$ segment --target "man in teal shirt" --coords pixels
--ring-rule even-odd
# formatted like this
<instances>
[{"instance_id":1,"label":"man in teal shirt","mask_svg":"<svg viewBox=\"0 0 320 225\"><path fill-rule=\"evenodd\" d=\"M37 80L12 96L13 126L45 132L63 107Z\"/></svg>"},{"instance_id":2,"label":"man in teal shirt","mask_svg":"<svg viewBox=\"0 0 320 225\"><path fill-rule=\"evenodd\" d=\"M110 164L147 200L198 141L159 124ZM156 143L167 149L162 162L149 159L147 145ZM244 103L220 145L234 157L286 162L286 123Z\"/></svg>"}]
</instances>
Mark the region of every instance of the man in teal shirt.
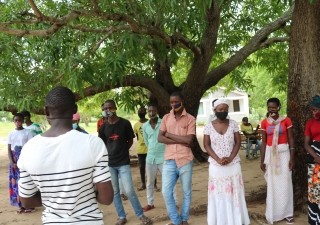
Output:
<instances>
[{"instance_id":1,"label":"man in teal shirt","mask_svg":"<svg viewBox=\"0 0 320 225\"><path fill-rule=\"evenodd\" d=\"M147 186L147 197L148 205L143 208L144 212L148 211L154 208L153 202L154 198L154 184L158 169L162 174L162 169L164 160L165 144L158 142L158 136L161 123L162 120L157 115L158 111L157 106L151 104L148 108L148 113L150 120L145 123L142 127L144 140L148 150L146 161ZM174 197L177 205L177 200L175 190L174 191Z\"/></svg>"}]
</instances>

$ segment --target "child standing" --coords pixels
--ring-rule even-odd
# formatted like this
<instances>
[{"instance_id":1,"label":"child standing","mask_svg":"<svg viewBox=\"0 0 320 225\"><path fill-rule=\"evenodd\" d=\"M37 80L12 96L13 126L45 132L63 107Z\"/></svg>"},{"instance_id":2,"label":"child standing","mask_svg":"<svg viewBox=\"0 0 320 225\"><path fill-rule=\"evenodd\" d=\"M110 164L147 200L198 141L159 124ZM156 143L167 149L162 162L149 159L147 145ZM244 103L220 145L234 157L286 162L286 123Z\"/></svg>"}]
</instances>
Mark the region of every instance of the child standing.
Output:
<instances>
[{"instance_id":1,"label":"child standing","mask_svg":"<svg viewBox=\"0 0 320 225\"><path fill-rule=\"evenodd\" d=\"M17 166L17 162L19 158L22 148L33 136L30 130L23 128L24 117L21 113L16 113L13 118L16 128L9 133L7 141L8 145L8 156L10 161L9 172L9 182L10 204L13 206L19 206L18 214L25 213L33 212L35 209L25 209L22 205L19 197L18 188L18 181L20 177L20 172Z\"/></svg>"}]
</instances>

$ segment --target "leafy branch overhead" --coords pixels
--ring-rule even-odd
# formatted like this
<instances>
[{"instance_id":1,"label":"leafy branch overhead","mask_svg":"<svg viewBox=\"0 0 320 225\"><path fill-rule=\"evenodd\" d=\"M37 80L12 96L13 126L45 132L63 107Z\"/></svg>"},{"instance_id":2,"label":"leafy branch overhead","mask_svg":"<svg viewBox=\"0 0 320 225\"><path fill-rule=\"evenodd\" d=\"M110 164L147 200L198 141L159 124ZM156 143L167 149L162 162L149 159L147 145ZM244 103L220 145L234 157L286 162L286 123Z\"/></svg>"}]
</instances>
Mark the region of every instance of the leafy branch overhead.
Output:
<instances>
[{"instance_id":1,"label":"leafy branch overhead","mask_svg":"<svg viewBox=\"0 0 320 225\"><path fill-rule=\"evenodd\" d=\"M290 32L289 23L294 5L286 6L277 1L249 0L222 1L218 0L188 1L166 0L162 1L146 0L141 2L137 0L105 1L92 0L88 1L79 0L75 1L32 1L12 0L0 2L0 48L2 52L0 66L1 71L0 84L1 107L9 111L25 108L29 108L36 112L40 113L43 106L43 97L54 85L66 85L73 89L78 100L119 87L142 87L149 90L162 108L167 110L168 96L172 91L180 90L188 100L198 102L202 95L226 76L258 65L267 67L276 57L268 59L261 58L263 54L270 54L275 49L280 49L277 54L287 50ZM234 75L235 83L240 89L245 82L241 77ZM191 114L196 115L198 106L186 103ZM252 54L274 45L268 52L248 58ZM137 99L141 102L143 96L138 95ZM277 72L270 67L270 73Z\"/></svg>"}]
</instances>

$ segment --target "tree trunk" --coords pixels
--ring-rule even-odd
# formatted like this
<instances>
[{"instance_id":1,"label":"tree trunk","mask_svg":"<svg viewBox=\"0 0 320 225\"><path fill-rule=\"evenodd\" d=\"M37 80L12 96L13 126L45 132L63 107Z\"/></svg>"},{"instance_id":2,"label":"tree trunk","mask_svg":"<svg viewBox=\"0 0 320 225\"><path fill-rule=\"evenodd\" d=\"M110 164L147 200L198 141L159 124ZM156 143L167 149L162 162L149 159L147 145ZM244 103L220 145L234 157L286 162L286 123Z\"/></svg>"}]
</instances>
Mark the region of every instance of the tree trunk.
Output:
<instances>
[{"instance_id":1,"label":"tree trunk","mask_svg":"<svg viewBox=\"0 0 320 225\"><path fill-rule=\"evenodd\" d=\"M288 99L288 116L293 120L293 132L296 148L295 162L296 166L293 172L294 197L296 210L297 209L305 210L307 206L307 169L305 161L305 154L306 152L303 146L304 138L304 128L307 121L311 118L311 114L309 108L310 101L315 94L320 93L319 77L320 65L320 0L315 4L311 4L306 0L296 0L292 21L290 42L289 61Z\"/></svg>"}]
</instances>

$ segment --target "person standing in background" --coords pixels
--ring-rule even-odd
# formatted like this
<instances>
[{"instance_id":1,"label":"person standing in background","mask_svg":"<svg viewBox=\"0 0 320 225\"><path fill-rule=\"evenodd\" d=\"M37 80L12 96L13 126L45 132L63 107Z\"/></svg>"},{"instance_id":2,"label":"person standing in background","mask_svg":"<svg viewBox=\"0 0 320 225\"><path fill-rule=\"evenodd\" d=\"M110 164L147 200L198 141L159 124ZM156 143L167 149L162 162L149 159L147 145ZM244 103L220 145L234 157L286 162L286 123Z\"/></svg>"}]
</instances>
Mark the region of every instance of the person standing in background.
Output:
<instances>
[{"instance_id":1,"label":"person standing in background","mask_svg":"<svg viewBox=\"0 0 320 225\"><path fill-rule=\"evenodd\" d=\"M21 154L22 148L29 140L33 138L33 134L32 134L31 130L23 128L24 115L20 113L16 113L14 116L13 121L16 128L10 132L7 139L8 147L8 155L10 163L9 168L9 183L10 205L19 207L19 210L15 213L19 214L24 213L29 213L34 211L34 208L25 208L22 203L19 197L19 193L18 182L20 179L20 170L17 164L19 158Z\"/></svg>"},{"instance_id":2,"label":"person standing in background","mask_svg":"<svg viewBox=\"0 0 320 225\"><path fill-rule=\"evenodd\" d=\"M25 128L30 130L32 132L33 136L35 136L42 133L41 127L36 123L31 121L31 115L29 111L23 110L25 111L20 112L24 117L24 121L26 125L26 127Z\"/></svg>"},{"instance_id":3,"label":"person standing in background","mask_svg":"<svg viewBox=\"0 0 320 225\"><path fill-rule=\"evenodd\" d=\"M319 174L320 168L320 95L315 95L310 105L310 109L312 113L312 118L306 123L304 135L304 146L307 152L306 158L306 162L308 166L308 221L310 225L315 225L320 224L320 194L319 196L320 190L320 172Z\"/></svg>"},{"instance_id":4,"label":"person standing in background","mask_svg":"<svg viewBox=\"0 0 320 225\"><path fill-rule=\"evenodd\" d=\"M143 225L153 224L151 220L143 214L143 210L138 198L134 190L130 165L129 150L133 143L133 139L135 136L130 121L120 117L118 117L116 113L117 109L115 102L112 100L107 100L104 105L104 110L108 118L108 120L100 127L99 136L104 142L109 152L109 164L113 188L114 190L114 204L120 220L115 224L120 225L127 223L126 214L120 197L119 182L118 183L119 176L125 191L134 211L136 216L140 219Z\"/></svg>"},{"instance_id":5,"label":"person standing in background","mask_svg":"<svg viewBox=\"0 0 320 225\"><path fill-rule=\"evenodd\" d=\"M103 109L104 104L103 102L101 106L102 114L102 118L100 118L97 122L97 130L99 136L99 130L102 124L103 124L107 121L107 117L104 110Z\"/></svg>"},{"instance_id":6,"label":"person standing in background","mask_svg":"<svg viewBox=\"0 0 320 225\"><path fill-rule=\"evenodd\" d=\"M170 103L172 110L162 118L158 139L159 142L166 144L165 153L165 160L163 164L162 183L162 193L165 201L168 214L172 222L171 225L188 225L188 221L190 214L190 208L192 197L192 179L193 159L194 157L191 150L191 146L196 133L196 121L194 117L187 113L183 105L183 95L179 92L173 92L170 97ZM174 198L174 188L178 179L180 178L183 196L181 214L179 214Z\"/></svg>"},{"instance_id":7,"label":"person standing in background","mask_svg":"<svg viewBox=\"0 0 320 225\"><path fill-rule=\"evenodd\" d=\"M292 123L291 119L285 116L280 116L279 112L281 108L281 104L279 98L271 98L267 101L268 117L261 122L262 135L261 158L261 168L265 173L265 178L267 182L266 217L267 221L272 224L274 222L286 219L287 224L293 224L294 222L293 216L294 210L293 199L292 170L294 167L294 142L292 132Z\"/></svg>"}]
</instances>

